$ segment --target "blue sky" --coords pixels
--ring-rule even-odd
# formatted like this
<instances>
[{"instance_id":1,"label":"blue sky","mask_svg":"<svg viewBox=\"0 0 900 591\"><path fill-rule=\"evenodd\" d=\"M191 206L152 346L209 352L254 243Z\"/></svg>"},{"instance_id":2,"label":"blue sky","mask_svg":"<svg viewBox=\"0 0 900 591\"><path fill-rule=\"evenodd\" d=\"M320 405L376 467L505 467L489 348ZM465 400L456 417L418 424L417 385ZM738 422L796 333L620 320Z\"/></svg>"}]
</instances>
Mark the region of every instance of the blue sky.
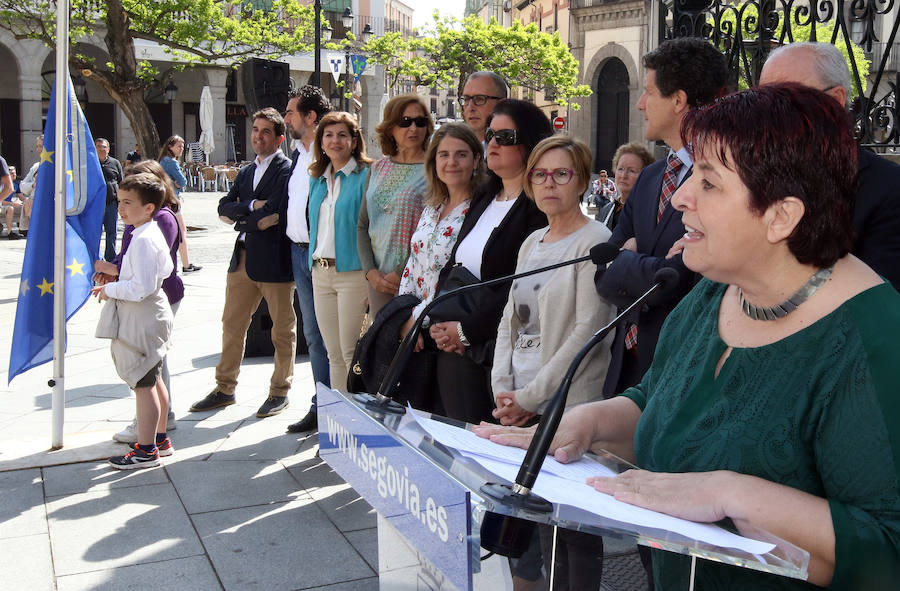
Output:
<instances>
[{"instance_id":1,"label":"blue sky","mask_svg":"<svg viewBox=\"0 0 900 591\"><path fill-rule=\"evenodd\" d=\"M430 23L432 13L436 8L446 14L462 18L465 7L465 0L403 0L405 4L414 8L413 21L413 26L418 27L426 23Z\"/></svg>"}]
</instances>

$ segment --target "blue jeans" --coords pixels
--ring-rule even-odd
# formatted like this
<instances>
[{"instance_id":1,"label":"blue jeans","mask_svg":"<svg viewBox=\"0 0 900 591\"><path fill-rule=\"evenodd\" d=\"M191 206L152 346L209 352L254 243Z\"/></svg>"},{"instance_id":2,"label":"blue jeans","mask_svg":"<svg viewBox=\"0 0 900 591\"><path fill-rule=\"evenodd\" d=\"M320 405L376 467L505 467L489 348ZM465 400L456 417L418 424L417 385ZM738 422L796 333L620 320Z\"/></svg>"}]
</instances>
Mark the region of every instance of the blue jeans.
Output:
<instances>
[{"instance_id":1,"label":"blue jeans","mask_svg":"<svg viewBox=\"0 0 900 591\"><path fill-rule=\"evenodd\" d=\"M307 343L314 381L330 387L329 364L326 349L316 321L311 274L309 263L309 250L292 242L291 249L292 266L302 318L303 333ZM316 411L316 397L313 396L311 411Z\"/></svg>"},{"instance_id":2,"label":"blue jeans","mask_svg":"<svg viewBox=\"0 0 900 591\"><path fill-rule=\"evenodd\" d=\"M118 213L117 211L118 205L117 201L106 205L104 214L103 225L106 236L105 254L104 255L105 260L110 262L116 257L116 249L117 229Z\"/></svg>"}]
</instances>

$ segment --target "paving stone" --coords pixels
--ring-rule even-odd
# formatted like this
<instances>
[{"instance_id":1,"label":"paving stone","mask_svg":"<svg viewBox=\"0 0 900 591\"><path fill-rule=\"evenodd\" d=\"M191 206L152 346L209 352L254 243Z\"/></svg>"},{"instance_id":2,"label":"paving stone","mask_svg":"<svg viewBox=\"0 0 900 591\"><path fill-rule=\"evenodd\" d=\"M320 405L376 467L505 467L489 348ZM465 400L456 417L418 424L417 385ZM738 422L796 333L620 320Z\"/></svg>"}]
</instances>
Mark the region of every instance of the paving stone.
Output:
<instances>
[{"instance_id":1,"label":"paving stone","mask_svg":"<svg viewBox=\"0 0 900 591\"><path fill-rule=\"evenodd\" d=\"M216 461L173 463L167 466L166 470L189 514L273 503L285 502L297 497L309 497L291 476L277 461Z\"/></svg>"},{"instance_id":2,"label":"paving stone","mask_svg":"<svg viewBox=\"0 0 900 591\"><path fill-rule=\"evenodd\" d=\"M78 463L44 468L44 490L47 497L52 497L71 494L125 487L144 486L168 483L168 478L164 470L156 469L121 471L112 469L105 463ZM118 444L121 454L127 453L129 449L125 444Z\"/></svg>"},{"instance_id":3,"label":"paving stone","mask_svg":"<svg viewBox=\"0 0 900 591\"><path fill-rule=\"evenodd\" d=\"M345 536L366 561L374 571L378 572L378 545L377 528L372 528L354 531L344 532Z\"/></svg>"},{"instance_id":4,"label":"paving stone","mask_svg":"<svg viewBox=\"0 0 900 591\"><path fill-rule=\"evenodd\" d=\"M53 581L53 572L49 537L47 533L4 539L0 539L0 556L4 557L0 562L0 578L4 591L50 591L54 590Z\"/></svg>"},{"instance_id":5,"label":"paving stone","mask_svg":"<svg viewBox=\"0 0 900 591\"><path fill-rule=\"evenodd\" d=\"M46 534L48 530L44 505L44 494L41 473L39 469L29 469L4 472L0 473L0 538L9 538L37 534ZM1 553L0 556L8 556ZM6 560L0 560L1 564Z\"/></svg>"},{"instance_id":6,"label":"paving stone","mask_svg":"<svg viewBox=\"0 0 900 591\"><path fill-rule=\"evenodd\" d=\"M108 490L69 495L48 500L47 507L50 535L53 551L55 571L58 576L102 570L169 559L202 555L204 551L177 495L171 484L140 487L112 488Z\"/></svg>"},{"instance_id":7,"label":"paving stone","mask_svg":"<svg viewBox=\"0 0 900 591\"><path fill-rule=\"evenodd\" d=\"M380 590L378 577L372 577L363 579L335 584L311 588L307 588L307 591L376 591Z\"/></svg>"},{"instance_id":8,"label":"paving stone","mask_svg":"<svg viewBox=\"0 0 900 591\"><path fill-rule=\"evenodd\" d=\"M215 419L207 419L202 421L179 420L177 430L168 433L175 447L175 454L165 460L167 466L177 462L200 460L205 460L225 443L229 434L240 425L243 421L223 421Z\"/></svg>"},{"instance_id":9,"label":"paving stone","mask_svg":"<svg viewBox=\"0 0 900 591\"><path fill-rule=\"evenodd\" d=\"M222 587L206 556L196 556L187 558L167 560L145 564L59 577L57 581L57 591L120 591L124 589L144 589L206 591L220 591Z\"/></svg>"},{"instance_id":10,"label":"paving stone","mask_svg":"<svg viewBox=\"0 0 900 591\"><path fill-rule=\"evenodd\" d=\"M370 577L375 574L353 547L330 522L325 514L310 500L298 500L290 502L206 513L191 516L216 571L227 589L256 590L299 589Z\"/></svg>"},{"instance_id":11,"label":"paving stone","mask_svg":"<svg viewBox=\"0 0 900 591\"><path fill-rule=\"evenodd\" d=\"M275 416L262 419L250 419L241 424L240 428L233 431L210 459L214 461L231 460L276 460L295 454L300 446L295 437L290 436L285 432L292 419L282 419L280 414Z\"/></svg>"},{"instance_id":12,"label":"paving stone","mask_svg":"<svg viewBox=\"0 0 900 591\"><path fill-rule=\"evenodd\" d=\"M317 458L310 460L288 468L289 472L297 479L300 484L317 502L341 531L351 531L376 527L376 512L353 488L339 477L328 464Z\"/></svg>"}]
</instances>

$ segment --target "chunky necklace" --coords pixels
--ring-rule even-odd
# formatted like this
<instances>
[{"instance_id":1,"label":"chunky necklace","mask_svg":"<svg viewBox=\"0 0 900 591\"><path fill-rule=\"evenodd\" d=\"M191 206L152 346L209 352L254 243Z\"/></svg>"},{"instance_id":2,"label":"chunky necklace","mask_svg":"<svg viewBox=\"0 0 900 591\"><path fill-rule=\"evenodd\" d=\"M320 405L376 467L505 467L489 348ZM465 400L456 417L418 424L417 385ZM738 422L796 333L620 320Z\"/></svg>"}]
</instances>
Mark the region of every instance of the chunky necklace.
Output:
<instances>
[{"instance_id":1,"label":"chunky necklace","mask_svg":"<svg viewBox=\"0 0 900 591\"><path fill-rule=\"evenodd\" d=\"M831 276L834 266L818 270L808 281L789 298L780 304L770 307L758 307L745 300L742 290L738 286L738 295L741 308L748 317L754 320L774 320L784 317L810 298L817 290Z\"/></svg>"}]
</instances>

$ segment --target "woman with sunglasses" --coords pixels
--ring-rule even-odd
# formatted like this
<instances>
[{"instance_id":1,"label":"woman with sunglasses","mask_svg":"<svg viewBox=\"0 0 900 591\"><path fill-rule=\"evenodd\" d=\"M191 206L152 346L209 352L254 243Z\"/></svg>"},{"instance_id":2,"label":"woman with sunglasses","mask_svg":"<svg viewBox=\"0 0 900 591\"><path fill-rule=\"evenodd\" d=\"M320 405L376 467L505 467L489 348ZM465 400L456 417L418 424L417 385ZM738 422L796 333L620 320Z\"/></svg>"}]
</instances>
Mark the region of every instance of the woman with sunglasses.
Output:
<instances>
[{"instance_id":1,"label":"woman with sunglasses","mask_svg":"<svg viewBox=\"0 0 900 591\"><path fill-rule=\"evenodd\" d=\"M369 314L371 318L398 293L400 278L410 252L410 241L423 209L426 189L425 172L425 151L434 126L424 102L417 94L406 94L392 98L385 106L383 120L375 129L384 157L373 163L357 226L357 245L368 285Z\"/></svg>"},{"instance_id":2,"label":"woman with sunglasses","mask_svg":"<svg viewBox=\"0 0 900 591\"><path fill-rule=\"evenodd\" d=\"M547 218L523 192L527 160L533 148L543 139L553 134L549 120L539 108L526 101L507 99L496 104L486 131L488 180L476 190L449 261L441 273L438 285L439 292L453 267L459 263L480 280L487 280L513 273L519 248L528 235L547 224ZM473 423L491 419L494 406L489 383L494 344L498 326L509 291L508 285L480 289L477 307L464 317L433 323L429 332L440 350L436 365L439 401L446 416Z\"/></svg>"}]
</instances>

